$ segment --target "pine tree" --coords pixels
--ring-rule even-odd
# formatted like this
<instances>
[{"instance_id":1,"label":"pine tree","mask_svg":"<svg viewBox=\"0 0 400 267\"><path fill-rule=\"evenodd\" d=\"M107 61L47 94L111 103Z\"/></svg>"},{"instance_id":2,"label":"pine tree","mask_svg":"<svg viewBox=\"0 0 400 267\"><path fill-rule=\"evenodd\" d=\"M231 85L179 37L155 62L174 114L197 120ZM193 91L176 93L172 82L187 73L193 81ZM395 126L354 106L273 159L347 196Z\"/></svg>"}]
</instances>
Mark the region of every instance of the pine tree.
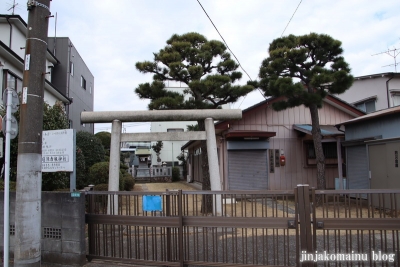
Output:
<instances>
[{"instance_id":1,"label":"pine tree","mask_svg":"<svg viewBox=\"0 0 400 267\"><path fill-rule=\"evenodd\" d=\"M151 99L148 109L218 109L224 104L236 102L241 97L246 95L254 89L252 85L239 85L233 84L242 78L242 73L237 70L239 66L232 58L226 47L222 42L215 40L207 40L203 35L194 32L181 35L176 34L166 41L167 45L157 53L154 53L154 60L141 62L136 63L136 67L141 73L153 73L153 82L141 84L134 90L141 99ZM208 163L206 142L202 140L201 145L203 164L203 174L204 174L202 190L211 190ZM175 81L180 82L187 87L181 93L168 91L165 86L165 81ZM205 131L204 121L198 121L199 130Z\"/></svg>"},{"instance_id":2,"label":"pine tree","mask_svg":"<svg viewBox=\"0 0 400 267\"><path fill-rule=\"evenodd\" d=\"M260 81L252 84L258 86L264 90L266 96L281 97L285 99L272 104L275 110L284 110L284 109L303 105L309 108L312 122L312 133L317 162L317 189L325 189L326 185L325 178L325 160L321 141L322 137L319 123L318 108L322 108L323 100L329 93L334 94L339 94L345 92L352 84L354 79L350 72L350 68L341 55L343 52L340 41L334 39L328 35L322 34L311 33L306 35L300 36L289 35L289 36L276 39L270 44L269 51L269 57L262 62L259 73Z\"/></svg>"}]
</instances>

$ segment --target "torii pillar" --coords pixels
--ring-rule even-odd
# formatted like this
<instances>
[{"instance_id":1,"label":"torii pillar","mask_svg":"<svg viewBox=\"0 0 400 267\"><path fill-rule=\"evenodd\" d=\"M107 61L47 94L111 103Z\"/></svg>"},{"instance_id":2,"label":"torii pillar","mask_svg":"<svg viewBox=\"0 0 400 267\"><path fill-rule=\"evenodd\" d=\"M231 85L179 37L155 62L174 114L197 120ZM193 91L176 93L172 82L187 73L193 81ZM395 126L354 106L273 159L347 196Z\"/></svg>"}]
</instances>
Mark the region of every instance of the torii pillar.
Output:
<instances>
[{"instance_id":1,"label":"torii pillar","mask_svg":"<svg viewBox=\"0 0 400 267\"><path fill-rule=\"evenodd\" d=\"M161 133L145 133L129 134L134 141L154 141L158 140L169 141L174 141L207 140L208 159L210 176L211 190L216 191L221 191L221 182L219 168L214 124L214 120L237 120L242 118L242 111L239 109L205 109L201 110L160 110L138 111L106 111L92 112L86 111L81 113L81 123L112 123L112 128L110 152L109 187L109 191L118 191L119 187L120 146L122 130L122 122L140 122L163 121L190 121L205 120L205 132L186 132L182 133L177 132Z\"/></svg>"}]
</instances>

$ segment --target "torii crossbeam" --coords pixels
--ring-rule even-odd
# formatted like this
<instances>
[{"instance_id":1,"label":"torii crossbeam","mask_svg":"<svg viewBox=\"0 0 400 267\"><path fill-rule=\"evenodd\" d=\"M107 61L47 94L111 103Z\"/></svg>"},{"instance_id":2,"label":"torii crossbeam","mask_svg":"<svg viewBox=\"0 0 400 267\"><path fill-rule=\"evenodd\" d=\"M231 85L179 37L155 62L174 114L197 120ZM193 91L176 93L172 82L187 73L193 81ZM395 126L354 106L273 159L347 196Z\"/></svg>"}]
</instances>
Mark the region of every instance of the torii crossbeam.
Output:
<instances>
[{"instance_id":1,"label":"torii crossbeam","mask_svg":"<svg viewBox=\"0 0 400 267\"><path fill-rule=\"evenodd\" d=\"M81 123L112 123L110 154L109 183L108 191L119 191L119 185L120 149L121 135L125 141L128 138L137 138L130 141L143 141L188 140L207 140L208 159L209 167L211 190L221 190L221 181L219 171L215 133L214 120L238 120L242 118L242 110L238 109L198 109L196 110L160 110L138 111L86 111L81 113ZM197 121L200 120L205 120L205 132L183 132L155 133L149 133L121 134L122 122L141 122L164 121Z\"/></svg>"}]
</instances>

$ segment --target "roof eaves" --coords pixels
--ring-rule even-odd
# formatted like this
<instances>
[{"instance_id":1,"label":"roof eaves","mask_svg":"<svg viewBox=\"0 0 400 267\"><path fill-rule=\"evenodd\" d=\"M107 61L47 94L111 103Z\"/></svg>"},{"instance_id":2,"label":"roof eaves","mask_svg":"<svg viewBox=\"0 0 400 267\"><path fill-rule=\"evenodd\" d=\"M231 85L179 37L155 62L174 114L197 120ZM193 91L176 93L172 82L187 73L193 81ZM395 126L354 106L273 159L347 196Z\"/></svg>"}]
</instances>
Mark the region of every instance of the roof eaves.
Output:
<instances>
[{"instance_id":1,"label":"roof eaves","mask_svg":"<svg viewBox=\"0 0 400 267\"><path fill-rule=\"evenodd\" d=\"M67 104L71 104L72 103L71 99L59 91L51 82L46 79L45 82L48 87L46 88L50 89L49 91L58 98L61 99L62 102Z\"/></svg>"},{"instance_id":2,"label":"roof eaves","mask_svg":"<svg viewBox=\"0 0 400 267\"><path fill-rule=\"evenodd\" d=\"M355 80L360 80L365 79L376 78L383 77L387 76L400 77L400 73L390 72L386 72L388 73L382 73L367 75L362 76L354 77Z\"/></svg>"},{"instance_id":3,"label":"roof eaves","mask_svg":"<svg viewBox=\"0 0 400 267\"><path fill-rule=\"evenodd\" d=\"M52 52L47 48L47 57L49 61L52 61L56 63L57 64L61 63L60 62Z\"/></svg>"},{"instance_id":4,"label":"roof eaves","mask_svg":"<svg viewBox=\"0 0 400 267\"><path fill-rule=\"evenodd\" d=\"M4 43L1 40L0 42L0 46L4 49L19 61L23 63L25 61L17 54Z\"/></svg>"},{"instance_id":5,"label":"roof eaves","mask_svg":"<svg viewBox=\"0 0 400 267\"><path fill-rule=\"evenodd\" d=\"M197 142L200 140L192 140L190 141L189 141L182 146L181 145L181 150L184 150L189 148Z\"/></svg>"},{"instance_id":6,"label":"roof eaves","mask_svg":"<svg viewBox=\"0 0 400 267\"><path fill-rule=\"evenodd\" d=\"M275 97L271 97L269 98L264 100L254 105L247 108L242 111L243 117L245 114L245 113L249 112L255 109L271 102L279 98ZM225 123L229 122L225 120L222 120L215 123L215 126L220 125L224 123Z\"/></svg>"},{"instance_id":7,"label":"roof eaves","mask_svg":"<svg viewBox=\"0 0 400 267\"><path fill-rule=\"evenodd\" d=\"M393 114L400 113L400 106L395 106L397 107L394 107L377 111L373 112L370 113L363 116L352 119L339 124L338 125L338 126L342 125L346 125L355 123L381 117Z\"/></svg>"},{"instance_id":8,"label":"roof eaves","mask_svg":"<svg viewBox=\"0 0 400 267\"><path fill-rule=\"evenodd\" d=\"M327 97L324 98L324 101L355 117L357 117L362 116L366 114L365 112L359 109L355 106L334 95L328 94Z\"/></svg>"},{"instance_id":9,"label":"roof eaves","mask_svg":"<svg viewBox=\"0 0 400 267\"><path fill-rule=\"evenodd\" d=\"M18 20L27 27L27 23L24 21L20 15L16 15L4 14L0 14L0 18L16 19Z\"/></svg>"}]
</instances>

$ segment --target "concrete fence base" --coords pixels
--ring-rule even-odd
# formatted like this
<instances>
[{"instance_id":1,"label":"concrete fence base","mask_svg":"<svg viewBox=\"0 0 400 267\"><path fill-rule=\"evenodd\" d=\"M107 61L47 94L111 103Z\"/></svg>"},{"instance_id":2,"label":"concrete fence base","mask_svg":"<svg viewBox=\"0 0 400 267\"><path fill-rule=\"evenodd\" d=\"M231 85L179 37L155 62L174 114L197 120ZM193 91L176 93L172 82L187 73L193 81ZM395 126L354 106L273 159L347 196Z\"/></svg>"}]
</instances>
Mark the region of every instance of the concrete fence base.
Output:
<instances>
[{"instance_id":1,"label":"concrete fence base","mask_svg":"<svg viewBox=\"0 0 400 267\"><path fill-rule=\"evenodd\" d=\"M41 262L46 265L53 266L83 266L86 262L85 225L85 196L83 193L79 198L71 197L71 193L61 192L42 192L41 211L42 209L41 236ZM10 192L10 259L14 258L15 230L15 192ZM3 248L4 234L4 192L0 192L0 227L1 229L0 252L3 256L4 246Z\"/></svg>"}]
</instances>

